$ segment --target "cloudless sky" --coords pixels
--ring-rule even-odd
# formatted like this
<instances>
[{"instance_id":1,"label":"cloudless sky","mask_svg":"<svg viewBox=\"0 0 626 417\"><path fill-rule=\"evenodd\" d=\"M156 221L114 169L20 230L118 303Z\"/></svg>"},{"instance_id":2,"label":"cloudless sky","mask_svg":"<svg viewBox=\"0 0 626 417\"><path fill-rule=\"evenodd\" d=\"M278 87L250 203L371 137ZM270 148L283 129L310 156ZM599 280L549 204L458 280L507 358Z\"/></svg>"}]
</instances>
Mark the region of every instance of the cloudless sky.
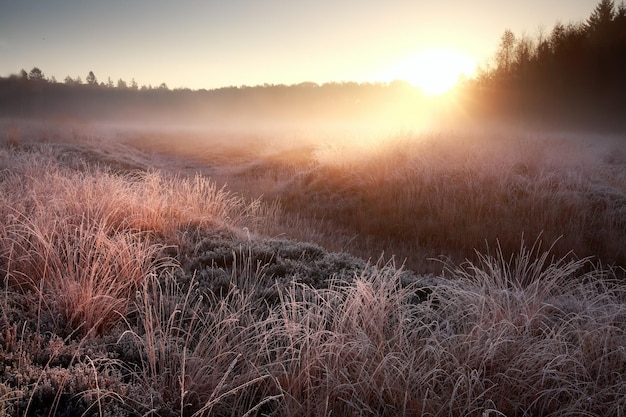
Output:
<instances>
[{"instance_id":1,"label":"cloudless sky","mask_svg":"<svg viewBox=\"0 0 626 417\"><path fill-rule=\"evenodd\" d=\"M67 75L84 78L92 70L100 81L135 78L138 83L156 86L164 82L170 87L211 88L234 85L293 84L308 81L320 83L335 81L375 81L381 72L425 48L444 48L460 50L480 63L492 56L505 29L509 28L517 34L537 35L541 27L548 34L556 22L568 23L585 20L600 0L300 0L231 0L209 1L190 0L168 1L136 0L0 0L0 77L39 67L47 77L54 76L61 82Z\"/></svg>"}]
</instances>

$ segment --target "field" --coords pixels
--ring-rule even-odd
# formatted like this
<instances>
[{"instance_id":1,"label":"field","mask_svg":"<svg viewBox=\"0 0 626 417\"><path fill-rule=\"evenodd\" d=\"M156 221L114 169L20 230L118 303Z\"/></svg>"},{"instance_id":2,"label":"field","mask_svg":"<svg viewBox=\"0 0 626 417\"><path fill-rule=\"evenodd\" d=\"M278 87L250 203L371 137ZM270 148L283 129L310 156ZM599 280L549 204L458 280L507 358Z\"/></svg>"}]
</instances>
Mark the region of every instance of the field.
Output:
<instances>
[{"instance_id":1,"label":"field","mask_svg":"<svg viewBox=\"0 0 626 417\"><path fill-rule=\"evenodd\" d=\"M626 416L626 143L623 139L570 133L460 132L256 131L195 131L4 121L0 126L0 265L2 279L0 330L0 416L223 416Z\"/></svg>"}]
</instances>

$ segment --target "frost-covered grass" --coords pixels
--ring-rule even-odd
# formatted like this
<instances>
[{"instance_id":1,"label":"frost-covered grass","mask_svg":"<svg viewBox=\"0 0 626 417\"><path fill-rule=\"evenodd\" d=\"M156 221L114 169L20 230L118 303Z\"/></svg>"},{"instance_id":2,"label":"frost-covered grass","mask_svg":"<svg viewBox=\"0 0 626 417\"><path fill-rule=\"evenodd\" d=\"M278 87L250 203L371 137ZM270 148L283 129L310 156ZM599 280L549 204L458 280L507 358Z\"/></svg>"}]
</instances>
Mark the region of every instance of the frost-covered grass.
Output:
<instances>
[{"instance_id":1,"label":"frost-covered grass","mask_svg":"<svg viewBox=\"0 0 626 417\"><path fill-rule=\"evenodd\" d=\"M603 139L581 141L574 137L483 135L458 134L416 135L407 133L368 144L338 144L319 148L314 165L296 175L276 193L286 210L328 221L356 238L349 247L367 247L370 253L383 251L408 259L408 266L423 269L428 267L424 259L444 254L458 261L468 258L475 260L474 250L499 245L507 255L515 252L521 239L541 238L547 245L556 241L554 252L562 256L572 251L579 257L593 256L609 264L626 265L626 253L623 243L626 239L626 161L623 141L610 143Z\"/></svg>"},{"instance_id":2,"label":"frost-covered grass","mask_svg":"<svg viewBox=\"0 0 626 417\"><path fill-rule=\"evenodd\" d=\"M596 260L558 254L572 241L565 236L550 248L541 242L554 237L547 229L534 244L524 244L513 231L489 251L477 252L465 263L444 262L437 275L420 274L384 261L368 262L344 253L331 253L320 245L263 235L278 228L285 215L260 200L251 201L216 185L205 177L152 169L133 149L104 151L99 143L43 143L23 141L12 134L10 143L0 145L0 270L2 274L0 329L0 415L197 416L221 415L274 416L343 415L347 416L624 415L626 408L626 287L621 269L604 267ZM295 194L316 190L308 202L322 213L333 201L343 217L354 201L363 201L362 211L372 216L382 209L372 188L376 183L383 198L402 183L402 172L429 174L438 191L459 206L470 181L436 182L462 160L461 154L419 172L410 146L400 143L395 154L406 157L391 165L392 156L380 155L368 165L373 177L366 179L362 162L333 160L335 153L319 153L308 171L287 184L299 184L300 191L277 188L274 196ZM485 167L472 172L481 156L469 154L465 174L482 185L527 175L529 167L506 173L520 162L503 163L500 177ZM623 166L618 162L599 171L583 171L623 192L623 179L609 177ZM555 160L557 173L588 166L578 159L569 165ZM550 224L574 229L577 206L572 206L571 220ZM387 221L408 221L409 216L389 211ZM613 197L602 196L604 210L615 210ZM398 195L398 207L408 209L408 199ZM276 184L287 186L277 169ZM332 220L350 226L347 216ZM444 188L459 183L455 193ZM433 191L431 204L441 204ZM538 213L543 222L551 215ZM380 222L372 217L364 225Z\"/></svg>"}]
</instances>

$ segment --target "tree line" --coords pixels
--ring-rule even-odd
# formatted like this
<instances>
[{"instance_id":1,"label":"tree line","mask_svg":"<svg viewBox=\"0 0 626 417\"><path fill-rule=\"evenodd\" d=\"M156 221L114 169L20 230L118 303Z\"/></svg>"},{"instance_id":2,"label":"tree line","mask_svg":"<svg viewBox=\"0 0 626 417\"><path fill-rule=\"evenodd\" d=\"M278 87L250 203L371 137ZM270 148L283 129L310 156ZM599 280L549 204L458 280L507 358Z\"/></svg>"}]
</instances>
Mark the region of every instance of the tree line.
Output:
<instances>
[{"instance_id":1,"label":"tree line","mask_svg":"<svg viewBox=\"0 0 626 417\"><path fill-rule=\"evenodd\" d=\"M149 90L154 88L150 85L144 85L140 87L133 77L129 83L120 78L115 83L109 76L106 82L99 82L93 71L89 71L84 82L80 76L73 78L69 75L64 78L63 83L72 86L84 85L94 87L119 88L117 89ZM54 76L46 77L43 71L37 67L33 67L28 73L22 68L18 74L10 75L7 80L15 81L18 80L27 81L53 83L59 83ZM168 89L167 83L162 83L156 88L164 90Z\"/></svg>"},{"instance_id":2,"label":"tree line","mask_svg":"<svg viewBox=\"0 0 626 417\"><path fill-rule=\"evenodd\" d=\"M79 77L73 78L67 77L63 83L47 78L39 68L33 68L28 74L23 69L19 74L0 79L0 117L29 118L57 118L107 121L178 123L210 125L234 125L250 122L285 121L290 123L322 121L327 122L356 121L376 117L410 118L407 105L403 111L397 103L419 102L421 93L406 82L378 83L362 83L348 82L319 84L308 82L292 85L231 86L209 90L169 89L165 83L157 87L138 87L136 82L99 82L93 72L89 72L84 82Z\"/></svg>"},{"instance_id":3,"label":"tree line","mask_svg":"<svg viewBox=\"0 0 626 417\"><path fill-rule=\"evenodd\" d=\"M566 24L557 23L549 33L539 33L535 38L525 35L520 36L507 29L502 35L492 65L482 69L471 84L471 93L479 104L477 110L484 115L557 127L566 126L613 130L626 128L626 47L626 6L623 2L616 6L612 0L601 0L586 21Z\"/></svg>"},{"instance_id":4,"label":"tree line","mask_svg":"<svg viewBox=\"0 0 626 417\"><path fill-rule=\"evenodd\" d=\"M181 123L239 123L243 120L289 119L294 122L322 119L326 121L361 120L420 117L426 111L423 98L417 90L404 82L380 83L305 83L290 85L233 86L210 90L169 89L164 82L159 87L140 86L133 78L128 84L123 79L100 81L91 70L85 78L67 76L62 83L46 77L41 69L34 67L28 74L25 70L5 78L0 77L0 117L67 117L134 120L138 119L171 120ZM458 112L479 122L515 123L517 126L626 131L626 6L623 2L616 6L612 0L601 0L584 22L557 23L550 32L542 31L536 36L518 35L507 29L502 35L492 63L463 84L457 105L463 109Z\"/></svg>"}]
</instances>

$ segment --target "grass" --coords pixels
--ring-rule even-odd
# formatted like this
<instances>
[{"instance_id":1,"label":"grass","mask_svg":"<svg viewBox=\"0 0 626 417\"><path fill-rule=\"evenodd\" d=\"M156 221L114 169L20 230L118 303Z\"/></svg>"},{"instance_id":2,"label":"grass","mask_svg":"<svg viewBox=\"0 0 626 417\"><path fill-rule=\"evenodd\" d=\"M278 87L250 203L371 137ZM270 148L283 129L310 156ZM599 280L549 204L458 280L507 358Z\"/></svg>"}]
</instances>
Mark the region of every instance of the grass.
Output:
<instances>
[{"instance_id":1,"label":"grass","mask_svg":"<svg viewBox=\"0 0 626 417\"><path fill-rule=\"evenodd\" d=\"M344 415L349 416L517 416L626 415L626 289L616 241L621 237L619 210L623 193L623 160L600 153L583 153L561 141L521 145L521 152L506 154L507 143L491 148L473 143L388 142L388 152L350 151L351 160L332 147L296 155L307 170L291 165L294 154L287 152L271 158L272 170L265 171L264 159L235 167L233 187L243 189L255 182L267 186L267 200L251 200L217 185L201 174L174 170L170 160L160 169L154 155L95 140L20 140L0 146L0 269L3 276L0 323L0 415L195 416L223 415L270 416ZM442 246L467 261L440 261L437 274L401 268L388 261L368 262L345 253L331 253L322 245L267 235L299 225L322 227L316 236L331 246L344 239L323 231L336 223L347 236L357 229L396 248L413 233L421 255ZM427 218L441 229L442 236L427 238ZM522 240L522 231L540 235L531 245ZM586 235L605 242L604 246L584 245ZM505 191L515 180L524 182L521 191ZM302 218L295 221L291 210L302 207ZM424 211L419 219L410 215L411 208ZM368 241L351 237L352 248ZM568 217L556 217L558 203ZM487 240L487 251L474 251ZM593 259L584 251L598 250ZM496 221L500 215L511 225Z\"/></svg>"},{"instance_id":2,"label":"grass","mask_svg":"<svg viewBox=\"0 0 626 417\"><path fill-rule=\"evenodd\" d=\"M325 220L357 240L353 246L366 248L371 253L386 251L407 259L407 266L413 269L437 271L437 265L426 261L444 254L458 262L466 258L474 259L474 249L499 244L506 254L514 254L522 237L541 237L546 245L555 242L554 252L562 256L572 251L579 257L595 256L608 264L626 265L626 253L623 248L626 226L626 161L619 158L620 145L603 149L603 141L594 146L571 139L554 139L543 137L480 137L455 135L419 136L403 134L389 140L367 144L335 146L320 149L313 168L302 172L276 192L285 210Z\"/></svg>"}]
</instances>

